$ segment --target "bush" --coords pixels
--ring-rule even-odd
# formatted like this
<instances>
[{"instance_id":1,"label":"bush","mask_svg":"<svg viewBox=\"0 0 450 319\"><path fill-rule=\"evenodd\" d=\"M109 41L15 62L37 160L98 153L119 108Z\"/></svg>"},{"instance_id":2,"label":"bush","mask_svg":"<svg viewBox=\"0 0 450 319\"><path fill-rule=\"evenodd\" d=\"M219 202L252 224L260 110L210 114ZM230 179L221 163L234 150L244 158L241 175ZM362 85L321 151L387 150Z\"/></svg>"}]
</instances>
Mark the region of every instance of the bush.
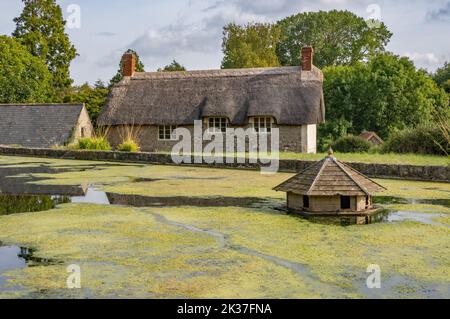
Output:
<instances>
[{"instance_id":1,"label":"bush","mask_svg":"<svg viewBox=\"0 0 450 319\"><path fill-rule=\"evenodd\" d=\"M75 146L76 149L85 150L111 150L111 147L109 143L106 138L107 137L93 137L91 138L83 138L79 139Z\"/></svg>"},{"instance_id":2,"label":"bush","mask_svg":"<svg viewBox=\"0 0 450 319\"><path fill-rule=\"evenodd\" d=\"M364 153L369 152L372 146L373 145L369 142L360 137L350 135L348 136L342 137L337 140L333 143L332 142L332 147L334 151L344 153Z\"/></svg>"},{"instance_id":3,"label":"bush","mask_svg":"<svg viewBox=\"0 0 450 319\"><path fill-rule=\"evenodd\" d=\"M139 146L136 142L132 140L127 140L129 141L125 141L117 147L118 151L125 152L138 152L140 151L140 147Z\"/></svg>"},{"instance_id":4,"label":"bush","mask_svg":"<svg viewBox=\"0 0 450 319\"><path fill-rule=\"evenodd\" d=\"M381 149L383 153L415 153L437 155L446 155L450 153L450 143L444 136L443 132L437 127L424 126L413 129L407 129L393 133L383 145Z\"/></svg>"}]
</instances>

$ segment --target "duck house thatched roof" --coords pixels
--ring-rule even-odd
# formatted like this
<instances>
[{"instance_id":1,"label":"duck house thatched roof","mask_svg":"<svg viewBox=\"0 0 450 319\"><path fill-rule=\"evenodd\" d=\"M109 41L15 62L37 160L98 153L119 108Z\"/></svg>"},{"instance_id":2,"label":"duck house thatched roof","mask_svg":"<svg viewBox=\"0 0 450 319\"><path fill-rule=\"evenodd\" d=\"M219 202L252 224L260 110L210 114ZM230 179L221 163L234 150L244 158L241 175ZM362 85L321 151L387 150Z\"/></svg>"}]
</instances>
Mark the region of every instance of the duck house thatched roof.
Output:
<instances>
[{"instance_id":1,"label":"duck house thatched roof","mask_svg":"<svg viewBox=\"0 0 450 319\"><path fill-rule=\"evenodd\" d=\"M317 162L298 174L274 188L273 190L311 196L333 196L337 195L346 196L368 196L374 193L384 191L385 188L347 165L339 161L331 155L320 161Z\"/></svg>"}]
</instances>

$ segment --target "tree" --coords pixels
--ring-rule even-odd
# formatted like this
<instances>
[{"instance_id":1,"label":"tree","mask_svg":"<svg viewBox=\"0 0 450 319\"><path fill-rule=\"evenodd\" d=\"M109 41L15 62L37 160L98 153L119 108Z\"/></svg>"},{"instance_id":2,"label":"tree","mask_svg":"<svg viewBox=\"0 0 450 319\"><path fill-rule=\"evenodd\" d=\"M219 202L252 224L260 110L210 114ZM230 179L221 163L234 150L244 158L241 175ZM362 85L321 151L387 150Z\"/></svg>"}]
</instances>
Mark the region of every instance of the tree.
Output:
<instances>
[{"instance_id":1,"label":"tree","mask_svg":"<svg viewBox=\"0 0 450 319\"><path fill-rule=\"evenodd\" d=\"M450 93L450 64L449 62L445 62L443 67L437 69L435 73L433 74L433 78L438 85L446 90L447 93Z\"/></svg>"},{"instance_id":2,"label":"tree","mask_svg":"<svg viewBox=\"0 0 450 319\"><path fill-rule=\"evenodd\" d=\"M431 78L422 70L417 71L413 64L408 58L396 56L390 53L382 53L372 57L368 63L359 62L352 66L342 66L328 67L324 69L325 78L324 87L324 92L326 104L326 116L328 123L320 126L319 134L323 140L340 138L336 134L344 135L348 133L358 135L364 130L376 131L384 140L393 132L407 128L412 128L432 122L436 111L445 110L448 102L445 92L437 86Z\"/></svg>"},{"instance_id":3,"label":"tree","mask_svg":"<svg viewBox=\"0 0 450 319\"><path fill-rule=\"evenodd\" d=\"M222 68L238 68L261 67L274 67L280 65L275 51L277 43L280 39L280 31L278 27L272 24L252 23L242 26L230 22L223 30L223 39L222 48L224 55L222 63Z\"/></svg>"},{"instance_id":4,"label":"tree","mask_svg":"<svg viewBox=\"0 0 450 319\"><path fill-rule=\"evenodd\" d=\"M77 53L76 49L71 43L68 36L65 32L65 22L62 15L61 7L55 3L55 0L22 0L24 4L24 8L20 16L14 19L16 26L13 36L19 39L32 55L42 58L46 62L47 66L53 77L53 85L56 90L61 90L69 87L72 82L69 69L71 61L76 57Z\"/></svg>"},{"instance_id":5,"label":"tree","mask_svg":"<svg viewBox=\"0 0 450 319\"><path fill-rule=\"evenodd\" d=\"M365 60L376 53L383 51L390 39L392 34L383 23L379 22L379 27L370 27L368 23L362 18L348 11L340 11L334 10L326 12L325 11L300 13L286 18L278 22L278 25L281 29L281 40L278 44L276 50L279 60L282 65L299 65L301 48L306 45L311 45L315 48L314 63L317 67L322 68L327 66L346 65L351 65L359 61Z\"/></svg>"},{"instance_id":6,"label":"tree","mask_svg":"<svg viewBox=\"0 0 450 319\"><path fill-rule=\"evenodd\" d=\"M124 54L128 53L132 53L135 55L136 59L136 71L138 72L142 72L146 71L144 69L145 67L136 51L132 50L133 49L128 49L128 50L124 52ZM122 79L123 78L122 73L123 66L122 65L122 59L119 64L119 68L115 76L110 80L110 84L109 85L111 86L120 82Z\"/></svg>"},{"instance_id":7,"label":"tree","mask_svg":"<svg viewBox=\"0 0 450 319\"><path fill-rule=\"evenodd\" d=\"M84 103L91 119L94 125L95 125L98 117L102 108L105 103L109 93L109 89L102 81L97 80L93 87L86 83L80 86L73 87L71 92L64 97L64 103Z\"/></svg>"},{"instance_id":8,"label":"tree","mask_svg":"<svg viewBox=\"0 0 450 319\"><path fill-rule=\"evenodd\" d=\"M160 67L157 71L160 72L165 72L182 71L186 71L186 69L183 65L179 64L176 60L173 60L171 64L168 65L161 69Z\"/></svg>"},{"instance_id":9,"label":"tree","mask_svg":"<svg viewBox=\"0 0 450 319\"><path fill-rule=\"evenodd\" d=\"M0 103L38 103L51 101L53 91L51 85L52 77L43 60L30 54L26 48L15 39L7 36L0 36Z\"/></svg>"}]
</instances>

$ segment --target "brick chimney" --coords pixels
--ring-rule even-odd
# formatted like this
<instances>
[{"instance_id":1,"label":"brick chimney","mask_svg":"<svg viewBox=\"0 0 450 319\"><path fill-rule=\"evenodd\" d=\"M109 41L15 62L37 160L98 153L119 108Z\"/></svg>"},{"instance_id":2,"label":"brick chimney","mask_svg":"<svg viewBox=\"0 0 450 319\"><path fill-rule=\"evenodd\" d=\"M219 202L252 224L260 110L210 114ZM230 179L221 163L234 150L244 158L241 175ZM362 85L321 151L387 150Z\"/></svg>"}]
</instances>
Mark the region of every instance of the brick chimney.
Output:
<instances>
[{"instance_id":1,"label":"brick chimney","mask_svg":"<svg viewBox=\"0 0 450 319\"><path fill-rule=\"evenodd\" d=\"M122 63L121 61L122 67L122 75L125 77L129 77L133 76L136 70L136 58L134 54L132 53L125 53L122 58Z\"/></svg>"},{"instance_id":2,"label":"brick chimney","mask_svg":"<svg viewBox=\"0 0 450 319\"><path fill-rule=\"evenodd\" d=\"M312 70L313 62L314 49L310 46L306 46L301 49L301 66L303 71L310 71Z\"/></svg>"}]
</instances>

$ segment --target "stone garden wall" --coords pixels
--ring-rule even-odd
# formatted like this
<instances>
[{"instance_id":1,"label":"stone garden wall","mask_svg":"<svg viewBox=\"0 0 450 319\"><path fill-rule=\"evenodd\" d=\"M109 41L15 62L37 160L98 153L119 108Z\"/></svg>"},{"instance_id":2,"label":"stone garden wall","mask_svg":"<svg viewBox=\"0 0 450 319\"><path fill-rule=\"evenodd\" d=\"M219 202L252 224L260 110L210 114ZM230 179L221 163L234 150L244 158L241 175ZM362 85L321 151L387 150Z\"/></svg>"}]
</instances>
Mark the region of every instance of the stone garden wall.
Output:
<instances>
[{"instance_id":1,"label":"stone garden wall","mask_svg":"<svg viewBox=\"0 0 450 319\"><path fill-rule=\"evenodd\" d=\"M40 149L20 148L4 147L0 146L0 155L46 157L52 158L100 161L106 161L136 163L161 164L173 164L170 154L147 153L143 152L139 153L128 153L108 151L74 151L55 149ZM353 163L346 163L350 166L362 173L370 177L403 179L429 181L435 181L450 182L450 166L427 166L405 165L381 164ZM312 161L290 160L280 160L280 171L285 172L298 172L311 165ZM185 165L190 165L214 167L222 167L246 169L258 169L260 164L247 163L245 164L182 164Z\"/></svg>"}]
</instances>

